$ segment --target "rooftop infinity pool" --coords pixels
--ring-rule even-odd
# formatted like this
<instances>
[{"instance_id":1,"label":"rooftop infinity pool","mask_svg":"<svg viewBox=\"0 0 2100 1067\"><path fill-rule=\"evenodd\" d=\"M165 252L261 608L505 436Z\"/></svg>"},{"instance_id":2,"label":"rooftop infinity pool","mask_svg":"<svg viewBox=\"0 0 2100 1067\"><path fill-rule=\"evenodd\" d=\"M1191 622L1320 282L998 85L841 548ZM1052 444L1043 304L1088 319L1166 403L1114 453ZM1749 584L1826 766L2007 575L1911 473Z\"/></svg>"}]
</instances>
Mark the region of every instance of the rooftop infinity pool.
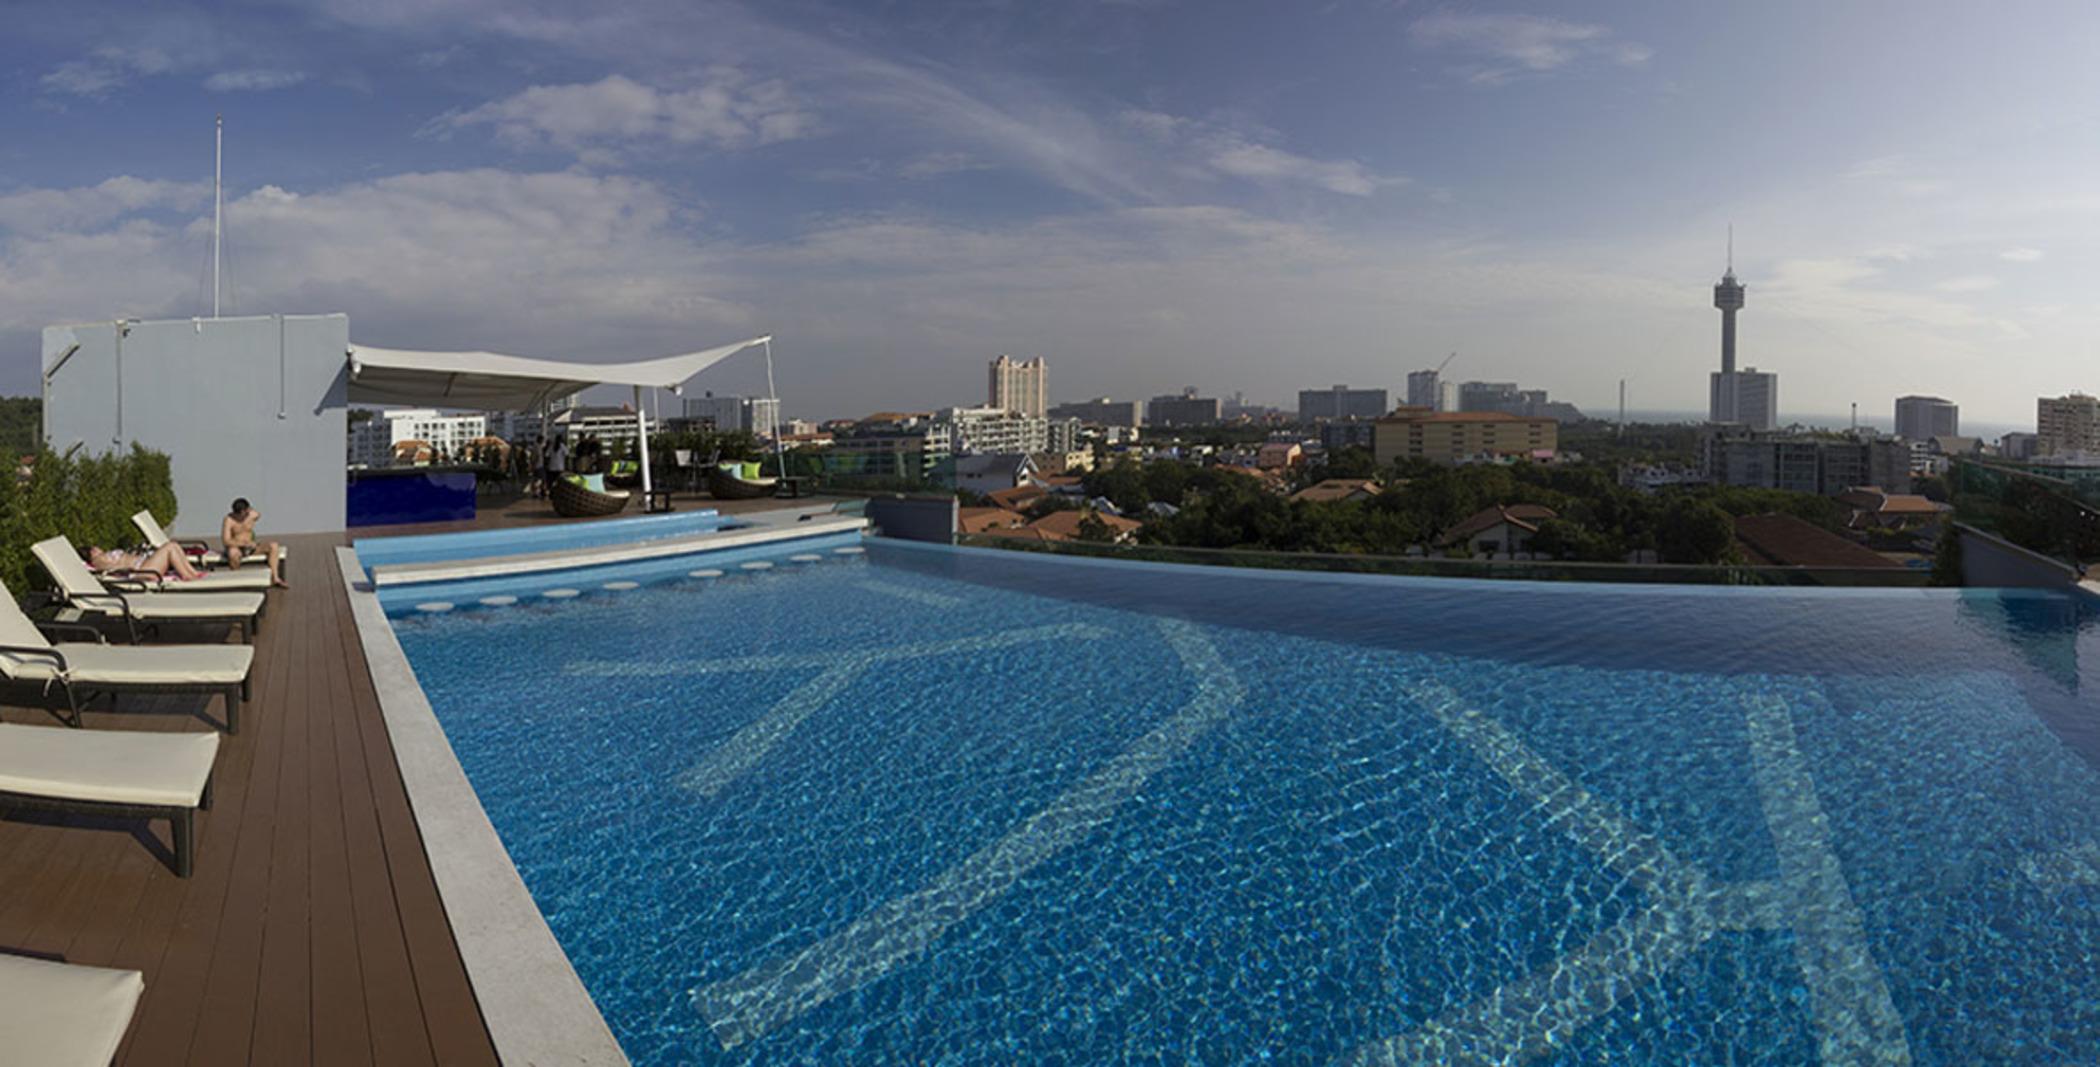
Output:
<instances>
[{"instance_id":1,"label":"rooftop infinity pool","mask_svg":"<svg viewBox=\"0 0 2100 1067\"><path fill-rule=\"evenodd\" d=\"M1082 560L874 541L864 555L814 551L580 588L581 595L395 616L392 622L470 780L542 911L630 1057L639 1064L1387 1063L2100 1063L2100 614L2089 600L2024 591L1692 589L1335 576Z\"/></svg>"}]
</instances>

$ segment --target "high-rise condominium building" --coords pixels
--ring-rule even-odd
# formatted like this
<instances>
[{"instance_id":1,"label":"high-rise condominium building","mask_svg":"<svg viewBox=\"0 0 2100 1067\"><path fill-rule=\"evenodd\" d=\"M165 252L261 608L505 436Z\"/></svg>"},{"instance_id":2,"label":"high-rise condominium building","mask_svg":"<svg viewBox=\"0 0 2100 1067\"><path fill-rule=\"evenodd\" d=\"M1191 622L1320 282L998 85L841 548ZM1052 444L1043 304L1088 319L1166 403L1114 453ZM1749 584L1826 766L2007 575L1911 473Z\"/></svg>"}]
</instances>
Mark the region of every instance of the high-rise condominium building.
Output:
<instances>
[{"instance_id":1,"label":"high-rise condominium building","mask_svg":"<svg viewBox=\"0 0 2100 1067\"><path fill-rule=\"evenodd\" d=\"M1713 412L1729 409L1734 417L1728 419L1710 418L1710 422L1740 425L1755 430L1772 430L1778 427L1778 389L1776 373L1759 371L1752 366L1741 371L1714 372L1710 376L1710 407Z\"/></svg>"},{"instance_id":2,"label":"high-rise condominium building","mask_svg":"<svg viewBox=\"0 0 2100 1067\"><path fill-rule=\"evenodd\" d=\"M2057 398L2039 398L2037 404L2037 436L2035 454L2041 457L2100 452L2100 398L2077 393Z\"/></svg>"},{"instance_id":3,"label":"high-rise condominium building","mask_svg":"<svg viewBox=\"0 0 2100 1067\"><path fill-rule=\"evenodd\" d=\"M1336 385L1327 389L1301 390L1298 395L1298 417L1301 422L1309 423L1317 421L1351 418L1375 418L1386 413L1388 394L1385 389L1352 389L1345 385Z\"/></svg>"},{"instance_id":4,"label":"high-rise condominium building","mask_svg":"<svg viewBox=\"0 0 2100 1067\"><path fill-rule=\"evenodd\" d=\"M1439 411L1447 409L1441 404L1440 372L1436 370L1422 370L1410 373L1407 377L1406 406L1427 408Z\"/></svg>"},{"instance_id":5,"label":"high-rise condominium building","mask_svg":"<svg viewBox=\"0 0 2100 1067\"><path fill-rule=\"evenodd\" d=\"M1939 436L1957 436L1959 432L1958 405L1939 397L1913 395L1898 398L1895 403L1895 435L1914 441L1923 441Z\"/></svg>"},{"instance_id":6,"label":"high-rise condominium building","mask_svg":"<svg viewBox=\"0 0 2100 1067\"><path fill-rule=\"evenodd\" d=\"M1038 418L1047 417L1047 394L1045 361L1040 357L1022 362L1003 354L989 363L989 385L987 406Z\"/></svg>"}]
</instances>

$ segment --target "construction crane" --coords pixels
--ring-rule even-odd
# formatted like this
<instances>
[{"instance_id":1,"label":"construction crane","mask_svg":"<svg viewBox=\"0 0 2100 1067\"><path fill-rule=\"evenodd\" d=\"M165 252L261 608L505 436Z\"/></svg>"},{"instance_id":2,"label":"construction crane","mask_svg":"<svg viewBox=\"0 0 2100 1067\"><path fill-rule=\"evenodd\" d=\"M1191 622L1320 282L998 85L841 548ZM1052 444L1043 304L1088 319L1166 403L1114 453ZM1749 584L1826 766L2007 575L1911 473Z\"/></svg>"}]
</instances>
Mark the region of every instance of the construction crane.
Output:
<instances>
[{"instance_id":1,"label":"construction crane","mask_svg":"<svg viewBox=\"0 0 2100 1067\"><path fill-rule=\"evenodd\" d=\"M1440 376L1442 372L1448 365L1458 354L1455 350L1447 355L1443 361L1433 370Z\"/></svg>"}]
</instances>

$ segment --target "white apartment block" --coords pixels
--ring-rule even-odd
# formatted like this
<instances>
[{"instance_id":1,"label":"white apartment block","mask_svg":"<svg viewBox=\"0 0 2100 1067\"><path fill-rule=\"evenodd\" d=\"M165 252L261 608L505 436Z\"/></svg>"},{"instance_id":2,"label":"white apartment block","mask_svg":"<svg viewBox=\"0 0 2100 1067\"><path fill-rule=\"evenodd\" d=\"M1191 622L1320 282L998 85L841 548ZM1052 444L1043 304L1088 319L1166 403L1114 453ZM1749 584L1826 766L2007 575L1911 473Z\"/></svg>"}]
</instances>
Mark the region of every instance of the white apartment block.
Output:
<instances>
[{"instance_id":1,"label":"white apartment block","mask_svg":"<svg viewBox=\"0 0 2100 1067\"><path fill-rule=\"evenodd\" d=\"M1050 420L1044 417L1023 415L1003 408L988 406L975 408L950 408L940 413L939 420L949 427L952 454L959 455L982 453L1033 453L1049 451Z\"/></svg>"},{"instance_id":2,"label":"white apartment block","mask_svg":"<svg viewBox=\"0 0 2100 1067\"><path fill-rule=\"evenodd\" d=\"M351 428L348 460L350 464L377 467L389 465L393 457L393 446L401 441L416 440L427 442L439 456L449 459L459 457L467 443L489 434L485 415L448 415L434 409L381 410Z\"/></svg>"},{"instance_id":3,"label":"white apartment block","mask_svg":"<svg viewBox=\"0 0 2100 1067\"><path fill-rule=\"evenodd\" d=\"M720 432L746 431L762 437L771 438L779 421L779 403L778 398L730 396L715 396L710 393L700 398L684 398L682 412L687 419L706 419Z\"/></svg>"},{"instance_id":4,"label":"white apartment block","mask_svg":"<svg viewBox=\"0 0 2100 1067\"><path fill-rule=\"evenodd\" d=\"M1040 419L1046 417L1048 408L1045 361L1040 357L1024 361L1017 361L1003 354L989 363L988 408L1012 412Z\"/></svg>"}]
</instances>

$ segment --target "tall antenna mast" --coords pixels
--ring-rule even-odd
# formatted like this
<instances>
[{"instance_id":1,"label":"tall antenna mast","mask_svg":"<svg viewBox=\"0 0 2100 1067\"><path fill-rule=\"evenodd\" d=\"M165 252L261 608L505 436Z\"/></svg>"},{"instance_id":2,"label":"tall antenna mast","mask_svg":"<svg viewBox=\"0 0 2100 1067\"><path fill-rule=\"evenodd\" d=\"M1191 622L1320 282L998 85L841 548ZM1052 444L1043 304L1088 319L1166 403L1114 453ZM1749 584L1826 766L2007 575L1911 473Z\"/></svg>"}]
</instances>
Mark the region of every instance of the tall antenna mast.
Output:
<instances>
[{"instance_id":1,"label":"tall antenna mast","mask_svg":"<svg viewBox=\"0 0 2100 1067\"><path fill-rule=\"evenodd\" d=\"M1733 227L1731 222L1727 229L1727 249L1725 273L1732 276Z\"/></svg>"},{"instance_id":2,"label":"tall antenna mast","mask_svg":"<svg viewBox=\"0 0 2100 1067\"><path fill-rule=\"evenodd\" d=\"M223 114L215 115L214 216L212 250L212 315L216 320L220 315L221 239L222 229L223 199L222 171L223 161Z\"/></svg>"}]
</instances>

